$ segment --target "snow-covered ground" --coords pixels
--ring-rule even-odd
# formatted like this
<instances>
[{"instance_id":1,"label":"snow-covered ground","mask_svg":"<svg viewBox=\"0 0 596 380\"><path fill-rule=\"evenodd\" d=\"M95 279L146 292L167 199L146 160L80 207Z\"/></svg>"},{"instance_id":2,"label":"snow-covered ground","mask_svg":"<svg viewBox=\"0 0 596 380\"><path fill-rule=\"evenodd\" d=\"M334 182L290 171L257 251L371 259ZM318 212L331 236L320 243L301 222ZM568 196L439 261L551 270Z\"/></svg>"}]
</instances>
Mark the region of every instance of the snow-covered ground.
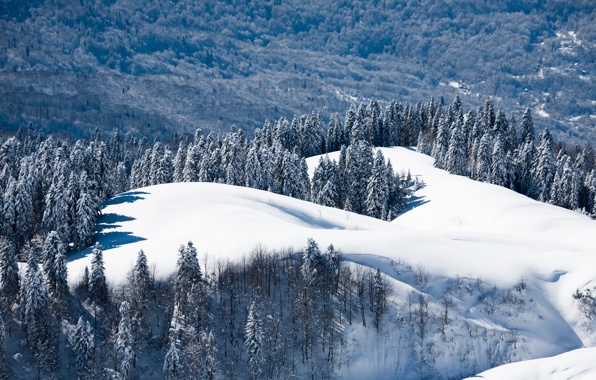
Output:
<instances>
[{"instance_id":1,"label":"snow-covered ground","mask_svg":"<svg viewBox=\"0 0 596 380\"><path fill-rule=\"evenodd\" d=\"M492 369L479 374L469 379L504 380L518 380L541 379L564 380L596 379L596 366L593 359L596 355L596 348L584 348L582 349L574 350L554 357L532 360L509 364Z\"/></svg>"},{"instance_id":2,"label":"snow-covered ground","mask_svg":"<svg viewBox=\"0 0 596 380\"><path fill-rule=\"evenodd\" d=\"M564 209L534 201L504 188L449 174L432 166L432 158L406 148L383 148L383 153L397 171L409 170L425 184L416 193L412 208L391 223L262 191L211 183L180 183L143 188L120 195L106 203L100 223L99 243L103 245L107 279L114 284L123 280L133 264L139 249L144 250L158 277L165 277L174 272L180 244L192 240L199 251L199 261L208 269L220 258L240 259L258 244L279 249L291 247L299 251L309 237L314 238L322 249L331 243L343 252L347 260L374 268L378 267L393 280L393 303L400 306L413 288L412 278L395 269L404 262L411 267L424 267L433 277L425 292L431 297L430 303L439 309L439 300L449 282L457 278L478 278L485 287L511 288L523 277L528 285L528 309L516 317L514 312L497 316L480 312L478 297L461 297L458 312L462 320L471 321L489 331L505 330L519 335L524 347L510 361L555 355L570 350L595 345L594 336L588 332L571 296L576 289L596 289L596 223L589 218ZM358 331L355 327L352 332L358 339L350 370L353 377L395 378L404 367L404 358L396 358L394 350L399 350L399 339L389 330L381 340L372 330ZM90 249L73 256L69 264L71 282L81 277L84 267L90 265ZM308 159L310 170L318 163L318 157ZM528 371L542 366L528 366ZM458 360L455 356L445 360ZM337 159L337 153L329 155ZM438 369L450 367L445 364Z\"/></svg>"}]
</instances>

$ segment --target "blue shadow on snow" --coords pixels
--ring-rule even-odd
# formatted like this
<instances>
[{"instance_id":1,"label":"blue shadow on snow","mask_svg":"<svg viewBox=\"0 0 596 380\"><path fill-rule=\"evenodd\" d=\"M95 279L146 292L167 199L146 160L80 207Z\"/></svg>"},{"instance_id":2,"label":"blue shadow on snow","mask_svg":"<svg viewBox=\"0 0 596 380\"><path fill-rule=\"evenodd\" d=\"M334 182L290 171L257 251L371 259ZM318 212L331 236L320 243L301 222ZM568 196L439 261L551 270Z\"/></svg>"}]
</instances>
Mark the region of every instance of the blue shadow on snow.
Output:
<instances>
[{"instance_id":1,"label":"blue shadow on snow","mask_svg":"<svg viewBox=\"0 0 596 380\"><path fill-rule=\"evenodd\" d=\"M132 203L136 201L146 199L141 195L148 195L148 192L140 191L129 191L116 196L104 202L103 205L105 207L111 205L116 205L126 203Z\"/></svg>"}]
</instances>

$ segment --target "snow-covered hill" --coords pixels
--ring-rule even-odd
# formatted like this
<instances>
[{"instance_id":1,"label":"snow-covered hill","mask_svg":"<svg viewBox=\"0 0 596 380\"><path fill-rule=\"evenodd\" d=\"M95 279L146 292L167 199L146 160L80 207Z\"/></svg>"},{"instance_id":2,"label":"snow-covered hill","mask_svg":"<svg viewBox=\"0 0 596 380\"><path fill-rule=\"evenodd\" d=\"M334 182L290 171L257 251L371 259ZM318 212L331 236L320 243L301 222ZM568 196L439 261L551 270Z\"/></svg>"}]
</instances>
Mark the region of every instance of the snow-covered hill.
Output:
<instances>
[{"instance_id":1,"label":"snow-covered hill","mask_svg":"<svg viewBox=\"0 0 596 380\"><path fill-rule=\"evenodd\" d=\"M416 193L411 208L391 223L266 192L211 183L181 183L148 187L125 193L107 202L100 220L99 242L104 248L107 277L113 283L121 282L132 266L139 250L144 250L158 277L164 278L174 271L180 244L192 240L198 248L201 265L212 271L217 259L240 259L258 244L271 248L302 248L310 236L323 248L332 243L353 263L380 269L392 279L391 309L386 319L397 323L413 292L428 295L431 314L440 315L442 297L447 293L455 299L449 333L437 334L433 347L438 353L431 353L435 373L445 377L469 375L498 364L553 355L596 343L571 296L576 289L595 289L596 245L596 224L588 217L550 205L542 204L503 188L452 175L433 167L431 158L406 148L383 148L383 153L397 171L409 170L425 184ZM346 332L353 340L349 363L343 370L353 378L377 378L416 377L416 368L409 368L405 348L408 344L405 334L387 329L381 334L351 325ZM69 264L70 281L76 281L90 262L89 250L73 257ZM462 335L485 334L484 344L471 344ZM423 272L431 275L427 285L416 279ZM314 157L308 160L311 170L319 160Z\"/></svg>"}]
</instances>

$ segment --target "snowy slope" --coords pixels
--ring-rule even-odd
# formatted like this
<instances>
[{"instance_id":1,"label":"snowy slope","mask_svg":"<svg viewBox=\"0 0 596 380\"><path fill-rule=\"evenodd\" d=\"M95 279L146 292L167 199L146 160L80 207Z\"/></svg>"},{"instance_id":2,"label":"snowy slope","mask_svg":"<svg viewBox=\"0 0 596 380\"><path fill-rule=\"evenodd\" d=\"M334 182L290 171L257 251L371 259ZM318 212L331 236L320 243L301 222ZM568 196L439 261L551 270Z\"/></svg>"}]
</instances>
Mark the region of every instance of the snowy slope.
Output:
<instances>
[{"instance_id":1,"label":"snowy slope","mask_svg":"<svg viewBox=\"0 0 596 380\"><path fill-rule=\"evenodd\" d=\"M592 379L596 378L596 366L593 361L596 354L596 348L584 348L565 353L554 357L532 360L516 363L509 364L492 369L479 374L469 379L504 380L529 380L536 379L569 380Z\"/></svg>"},{"instance_id":2,"label":"snowy slope","mask_svg":"<svg viewBox=\"0 0 596 380\"><path fill-rule=\"evenodd\" d=\"M393 279L393 303L400 305L414 288L412 276L396 270L396 263L407 263L411 268L420 264L432 274L432 281L425 291L431 298L431 306L438 308L440 298L450 281L458 277L480 279L484 289L512 287L522 276L528 283L528 303L540 305L526 310L516 319L513 312L491 315L481 314L477 298L461 294L458 306L461 319L491 331L506 331L521 335L525 349L514 360L547 356L594 344L594 337L581 328L581 321L571 295L577 289L594 288L596 260L596 224L589 218L567 210L536 202L506 189L449 174L432 166L432 159L405 148L384 148L383 153L397 171L410 171L426 184L416 192L416 206L390 223L257 190L210 183L182 183L148 187L123 194L106 203L100 223L99 241L103 246L108 280L115 284L121 281L132 266L139 250L144 249L150 264L155 264L157 276L162 278L174 272L179 244L192 240L198 248L200 264L209 268L218 259L239 259L259 243L270 249L291 247L299 250L310 236L323 248L332 243L344 253L347 260L381 270ZM391 357L399 350L400 338L387 334L383 339L370 335L372 331L354 332L360 336L351 366L351 374L356 377L395 377L404 367L404 358ZM90 265L89 249L70 259L69 268L72 282L81 277L85 265ZM307 160L311 169L318 163L318 157Z\"/></svg>"}]
</instances>

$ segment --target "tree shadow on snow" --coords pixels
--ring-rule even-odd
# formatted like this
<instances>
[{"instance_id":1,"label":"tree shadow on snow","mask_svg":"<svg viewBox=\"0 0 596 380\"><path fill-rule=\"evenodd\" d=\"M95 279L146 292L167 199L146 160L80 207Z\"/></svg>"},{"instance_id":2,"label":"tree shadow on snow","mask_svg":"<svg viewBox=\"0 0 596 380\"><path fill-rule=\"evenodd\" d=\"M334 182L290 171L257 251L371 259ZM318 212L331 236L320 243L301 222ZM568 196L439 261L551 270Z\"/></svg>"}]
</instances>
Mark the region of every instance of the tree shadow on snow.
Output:
<instances>
[{"instance_id":1,"label":"tree shadow on snow","mask_svg":"<svg viewBox=\"0 0 596 380\"><path fill-rule=\"evenodd\" d=\"M265 203L268 205L276 208L283 212L296 218L302 222L308 225L312 228L329 229L344 229L343 227L329 222L319 218L313 217L307 214L294 209L289 208L275 204L271 203Z\"/></svg>"},{"instance_id":2,"label":"tree shadow on snow","mask_svg":"<svg viewBox=\"0 0 596 380\"><path fill-rule=\"evenodd\" d=\"M113 228L120 227L119 223L136 220L135 218L119 214L113 213L103 214L97 221L96 225L99 232L108 228Z\"/></svg>"},{"instance_id":3,"label":"tree shadow on snow","mask_svg":"<svg viewBox=\"0 0 596 380\"><path fill-rule=\"evenodd\" d=\"M131 232L115 231L110 231L108 232L101 232L97 234L95 241L99 243L103 251L119 247L124 245L146 240L146 238L133 235ZM94 246L94 245L83 250L76 252L68 257L69 261L74 261L90 255Z\"/></svg>"},{"instance_id":4,"label":"tree shadow on snow","mask_svg":"<svg viewBox=\"0 0 596 380\"><path fill-rule=\"evenodd\" d=\"M404 208L400 213L400 215L402 215L412 210L429 202L431 202L430 201L421 196L412 196L408 201Z\"/></svg>"},{"instance_id":5,"label":"tree shadow on snow","mask_svg":"<svg viewBox=\"0 0 596 380\"><path fill-rule=\"evenodd\" d=\"M146 199L141 195L146 195L150 193L142 191L128 191L130 192L123 193L112 198L104 202L103 205L105 207L111 205L116 205L126 203L132 203L136 201Z\"/></svg>"}]
</instances>

